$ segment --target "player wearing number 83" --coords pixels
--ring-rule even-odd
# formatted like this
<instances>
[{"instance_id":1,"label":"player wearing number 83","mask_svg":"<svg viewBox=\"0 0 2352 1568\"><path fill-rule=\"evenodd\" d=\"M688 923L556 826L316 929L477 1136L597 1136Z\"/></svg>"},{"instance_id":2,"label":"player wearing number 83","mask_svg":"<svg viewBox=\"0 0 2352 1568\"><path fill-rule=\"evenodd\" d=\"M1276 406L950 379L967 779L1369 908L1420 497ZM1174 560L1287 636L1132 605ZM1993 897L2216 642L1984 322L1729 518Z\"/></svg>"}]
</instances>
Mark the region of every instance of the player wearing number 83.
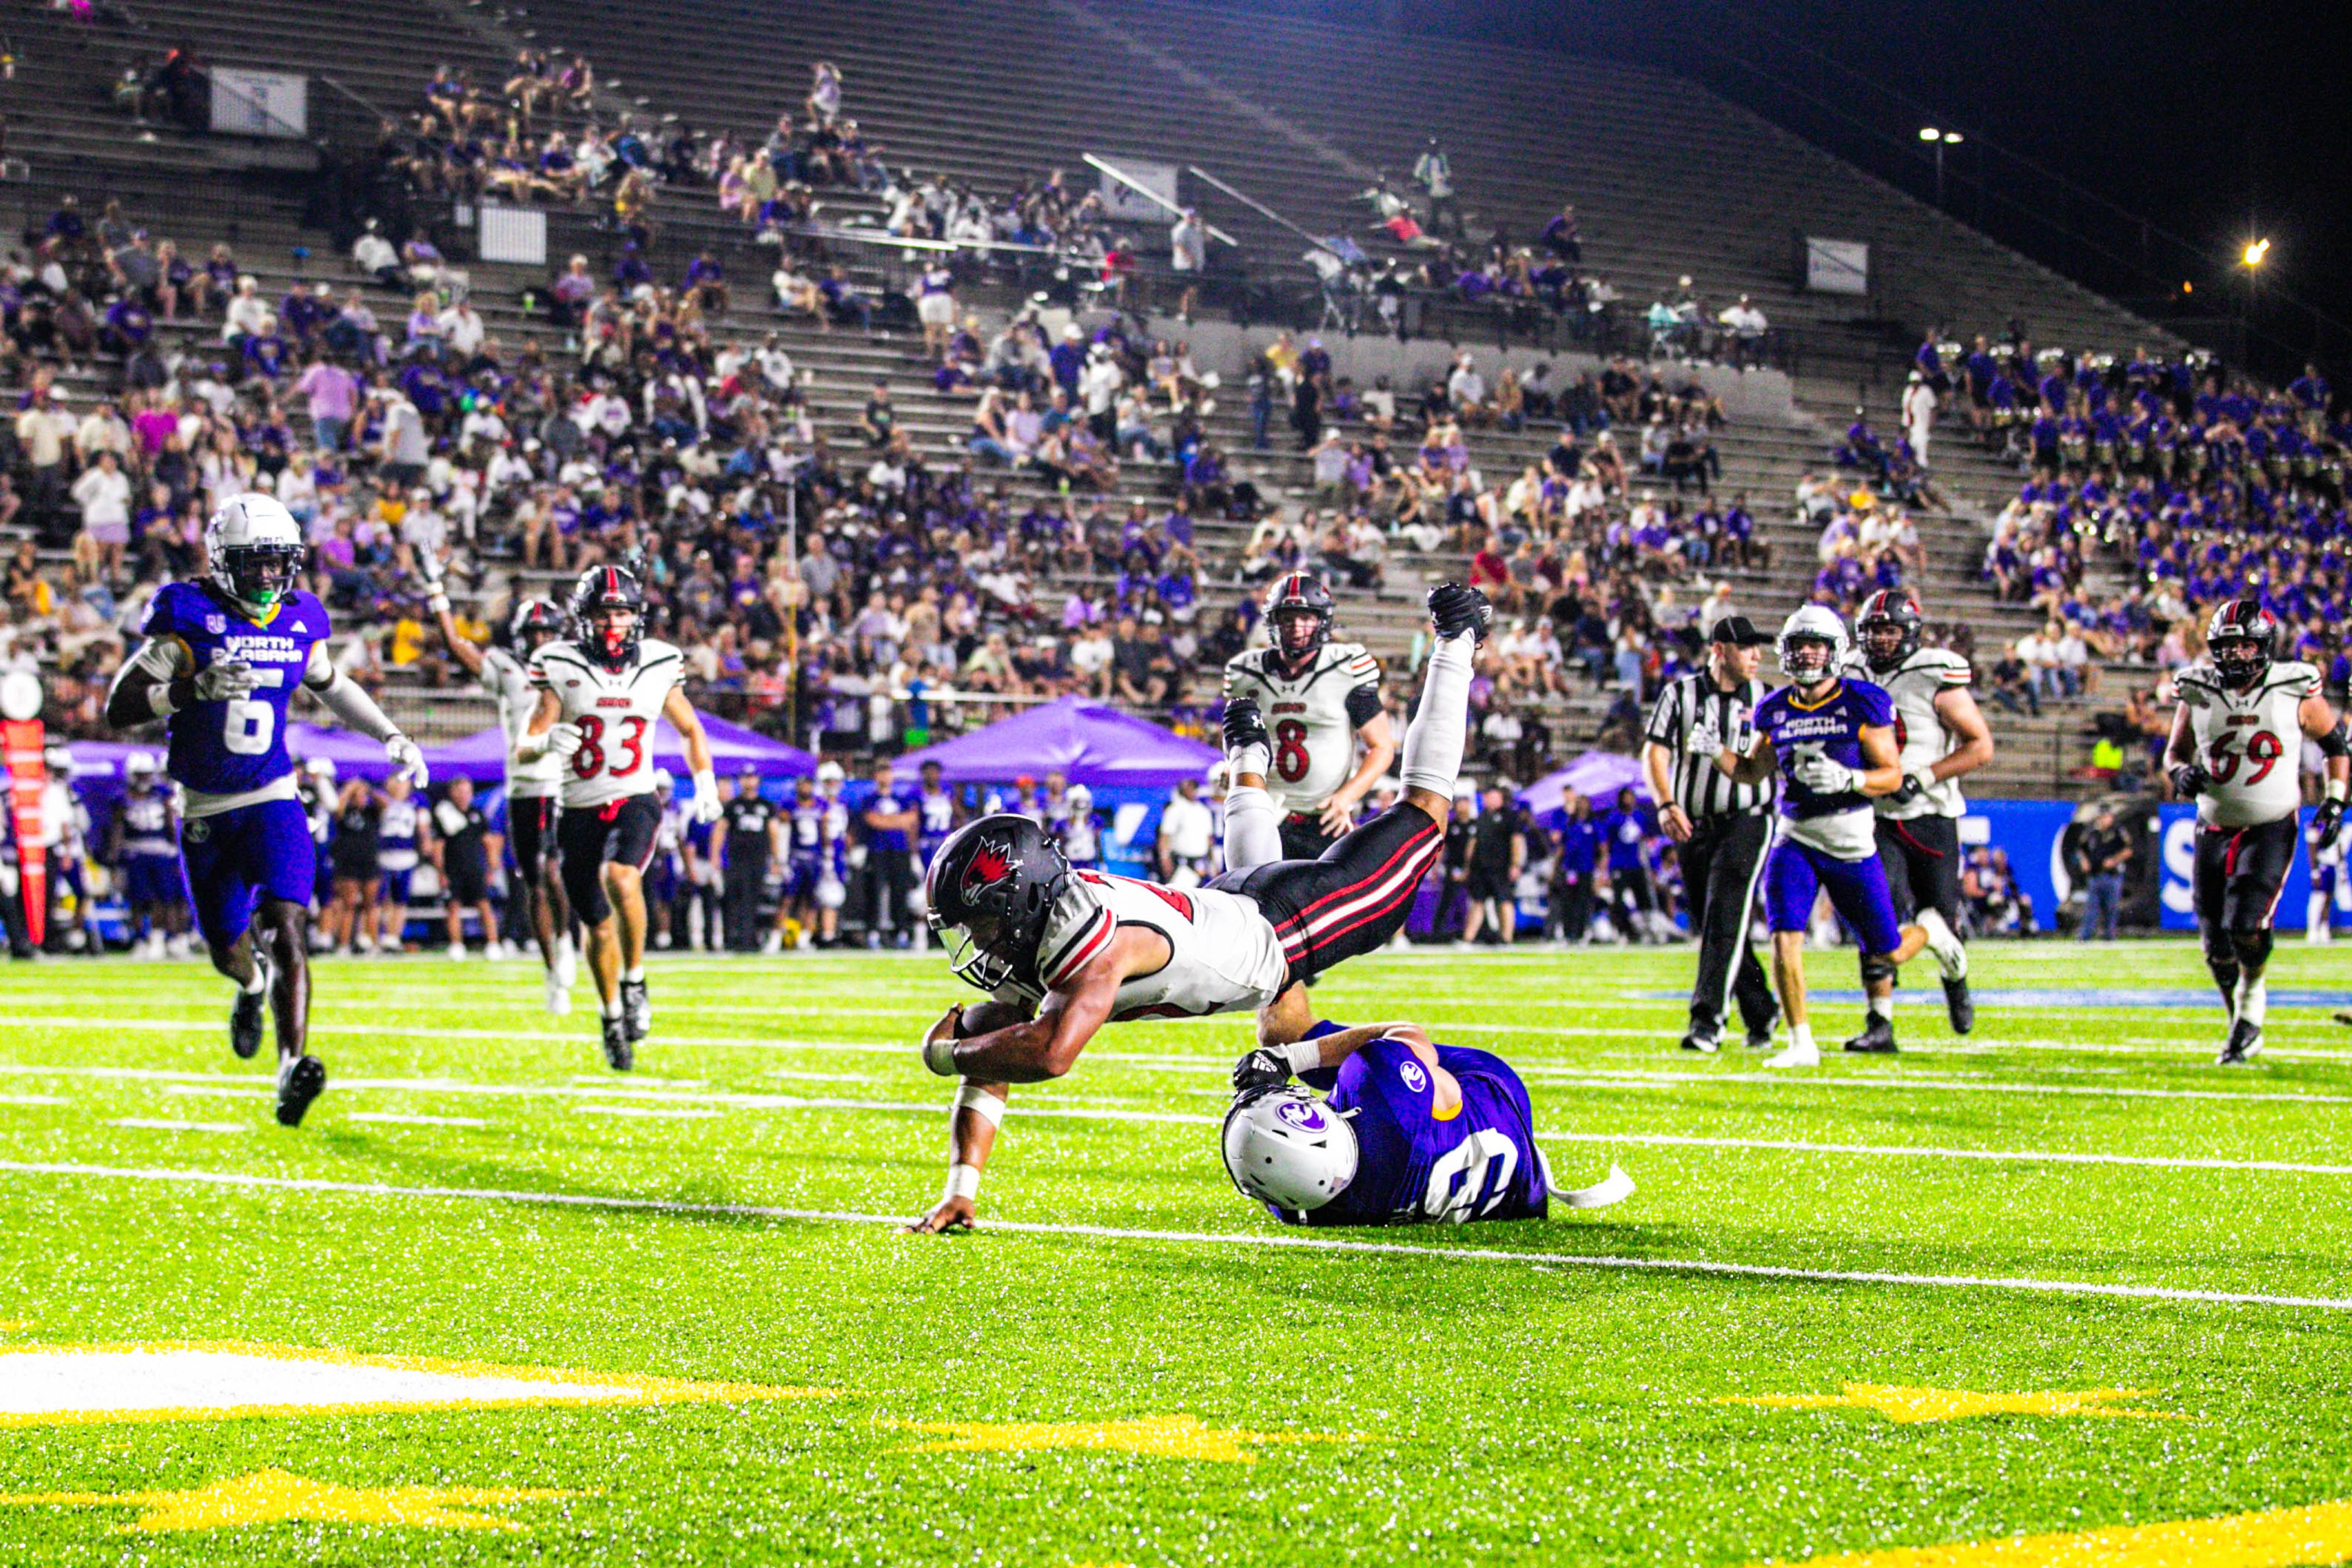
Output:
<instances>
[{"instance_id":1,"label":"player wearing number 83","mask_svg":"<svg viewBox=\"0 0 2352 1568\"><path fill-rule=\"evenodd\" d=\"M152 599L141 631L145 642L123 668L108 697L107 722L126 731L163 718L169 736L167 771L187 794L181 830L182 854L198 921L214 966L239 986L231 1017L231 1047L247 1058L260 1047L265 1009L274 1016L278 1054L277 1119L295 1126L327 1082L324 1065L307 1054L308 918L317 861L286 738L289 705L298 686L307 688L347 727L378 741L419 790L428 782L421 754L362 689L337 670L327 650L329 617L317 598L293 586L306 551L300 531L287 509L267 495L234 497L213 515L205 531L207 577L165 585Z\"/></svg>"},{"instance_id":2,"label":"player wearing number 83","mask_svg":"<svg viewBox=\"0 0 2352 1568\"><path fill-rule=\"evenodd\" d=\"M693 778L692 809L702 821L715 820L720 810L709 748L700 721L679 687L685 666L676 646L643 637L644 597L635 574L618 566L596 566L583 574L570 597L573 637L541 646L528 667L540 703L512 755L526 765L551 754L564 759L558 843L563 885L572 910L590 931L587 955L602 1004L604 1052L610 1066L626 1071L634 1063L634 1046L649 1033L651 1010L644 966L646 917L642 880L662 827L654 757L656 721L667 717L679 733Z\"/></svg>"},{"instance_id":3,"label":"player wearing number 83","mask_svg":"<svg viewBox=\"0 0 2352 1568\"><path fill-rule=\"evenodd\" d=\"M2332 840L2343 816L2351 756L2344 722L2321 695L2321 673L2309 664L2274 659L2279 623L2258 601L2235 598L2216 608L2207 628L2208 657L2183 669L2175 679L2179 700L2167 752L2168 771L2178 795L2196 801L2199 824L2191 889L2206 961L2229 1012L2231 1028L2219 1058L2221 1065L2241 1065L2261 1048L2266 1005L2264 974L2273 942L2272 920L2299 837L2301 740L2310 737L2324 755L2326 779L2313 830L2317 842Z\"/></svg>"}]
</instances>

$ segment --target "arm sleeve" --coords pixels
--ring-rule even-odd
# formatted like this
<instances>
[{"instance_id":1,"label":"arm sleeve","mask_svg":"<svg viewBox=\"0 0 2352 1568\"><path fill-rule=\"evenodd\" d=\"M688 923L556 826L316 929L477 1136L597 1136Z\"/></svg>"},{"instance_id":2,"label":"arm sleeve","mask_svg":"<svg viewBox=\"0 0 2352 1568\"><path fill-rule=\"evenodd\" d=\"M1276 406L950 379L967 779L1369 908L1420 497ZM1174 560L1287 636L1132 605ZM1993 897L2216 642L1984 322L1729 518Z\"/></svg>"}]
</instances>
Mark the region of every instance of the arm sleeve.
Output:
<instances>
[{"instance_id":1,"label":"arm sleeve","mask_svg":"<svg viewBox=\"0 0 2352 1568\"><path fill-rule=\"evenodd\" d=\"M345 726L380 743L400 733L399 727L391 721L366 691L329 664L331 679L324 687L312 687L322 704ZM320 655L314 650L313 666L319 662Z\"/></svg>"},{"instance_id":2,"label":"arm sleeve","mask_svg":"<svg viewBox=\"0 0 2352 1568\"><path fill-rule=\"evenodd\" d=\"M1346 698L1346 712L1351 728L1360 730L1383 712L1384 707L1377 682L1368 682L1352 689Z\"/></svg>"}]
</instances>

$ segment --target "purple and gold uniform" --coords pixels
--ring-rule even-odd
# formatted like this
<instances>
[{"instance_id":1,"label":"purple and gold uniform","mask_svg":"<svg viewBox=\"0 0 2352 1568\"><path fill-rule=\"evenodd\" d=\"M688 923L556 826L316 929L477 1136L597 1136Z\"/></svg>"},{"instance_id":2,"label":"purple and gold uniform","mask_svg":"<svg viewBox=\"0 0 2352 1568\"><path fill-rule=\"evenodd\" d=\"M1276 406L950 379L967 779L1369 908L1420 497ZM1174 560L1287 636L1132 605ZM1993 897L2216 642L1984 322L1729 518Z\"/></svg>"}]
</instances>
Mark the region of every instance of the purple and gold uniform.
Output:
<instances>
[{"instance_id":1,"label":"purple and gold uniform","mask_svg":"<svg viewBox=\"0 0 2352 1568\"><path fill-rule=\"evenodd\" d=\"M1875 847L1875 814L1872 800L1856 790L1827 795L1808 788L1796 775L1796 763L1813 753L1853 769L1867 768L1859 742L1864 727L1892 727L1895 709L1886 690L1870 682L1847 677L1831 682L1820 697L1808 700L1792 686L1777 689L1757 706L1753 722L1772 744L1782 780L1779 822L1765 873L1767 909L1772 931L1805 931L1818 891L1825 888L1836 910L1853 930L1864 953L1884 954L1896 951L1901 935L1886 877Z\"/></svg>"},{"instance_id":2,"label":"purple and gold uniform","mask_svg":"<svg viewBox=\"0 0 2352 1568\"><path fill-rule=\"evenodd\" d=\"M1308 1211L1267 1207L1283 1223L1323 1226L1544 1218L1549 1211L1549 1173L1535 1139L1531 1105L1525 1085L1509 1064L1486 1051L1435 1045L1439 1066L1459 1082L1462 1102L1454 1115L1439 1119L1433 1077L1408 1045L1382 1037L1363 1047L1338 1067L1303 1073L1302 1081L1328 1094L1319 1113L1346 1115L1360 1151L1354 1177L1332 1201Z\"/></svg>"},{"instance_id":3,"label":"purple and gold uniform","mask_svg":"<svg viewBox=\"0 0 2352 1568\"><path fill-rule=\"evenodd\" d=\"M295 767L286 744L289 702L307 676L320 683L329 672L322 648L330 629L327 613L315 596L289 591L267 616L257 621L208 584L185 582L168 584L154 596L142 631L148 639L169 639L185 651L184 668L193 673L223 659L242 659L252 667L261 683L247 696L193 703L169 716L168 774L186 791L181 830L182 852L197 922L209 944L226 948L243 935L262 896L308 907L312 898L316 865L307 812L297 797Z\"/></svg>"}]
</instances>

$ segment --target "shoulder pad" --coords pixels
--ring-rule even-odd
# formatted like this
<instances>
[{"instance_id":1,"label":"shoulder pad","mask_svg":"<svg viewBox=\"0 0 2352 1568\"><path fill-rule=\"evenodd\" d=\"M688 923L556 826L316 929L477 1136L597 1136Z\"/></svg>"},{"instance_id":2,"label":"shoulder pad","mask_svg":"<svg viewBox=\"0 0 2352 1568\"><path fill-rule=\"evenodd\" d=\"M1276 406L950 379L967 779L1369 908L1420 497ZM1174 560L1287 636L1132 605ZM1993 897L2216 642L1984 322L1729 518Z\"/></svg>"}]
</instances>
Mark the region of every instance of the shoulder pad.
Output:
<instances>
[{"instance_id":1,"label":"shoulder pad","mask_svg":"<svg viewBox=\"0 0 2352 1568\"><path fill-rule=\"evenodd\" d=\"M1972 679L1972 668L1968 659L1949 649L1922 647L1906 663L1906 668L1936 674L1943 683L1953 685L1968 684Z\"/></svg>"},{"instance_id":2,"label":"shoulder pad","mask_svg":"<svg viewBox=\"0 0 2352 1568\"><path fill-rule=\"evenodd\" d=\"M1091 887L1075 876L1049 912L1038 950L1037 969L1040 985L1048 990L1066 983L1109 945L1118 922Z\"/></svg>"}]
</instances>

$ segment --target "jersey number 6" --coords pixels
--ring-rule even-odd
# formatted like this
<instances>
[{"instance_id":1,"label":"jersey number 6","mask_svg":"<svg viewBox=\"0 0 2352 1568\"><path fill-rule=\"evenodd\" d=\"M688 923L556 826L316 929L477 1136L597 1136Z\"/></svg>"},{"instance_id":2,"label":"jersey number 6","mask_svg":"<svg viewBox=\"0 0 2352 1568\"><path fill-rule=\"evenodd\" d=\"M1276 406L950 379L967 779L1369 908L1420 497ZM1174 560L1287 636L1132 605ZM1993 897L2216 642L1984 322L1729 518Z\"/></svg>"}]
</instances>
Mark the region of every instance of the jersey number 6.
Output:
<instances>
[{"instance_id":1,"label":"jersey number 6","mask_svg":"<svg viewBox=\"0 0 2352 1568\"><path fill-rule=\"evenodd\" d=\"M247 698L235 698L225 700L223 745L228 752L237 755L262 755L269 751L274 736L276 718L275 711L268 702Z\"/></svg>"},{"instance_id":2,"label":"jersey number 6","mask_svg":"<svg viewBox=\"0 0 2352 1568\"><path fill-rule=\"evenodd\" d=\"M600 716L584 714L576 721L583 738L572 760L573 772L581 778L590 778L604 767L605 754L603 746L604 722ZM616 757L609 773L617 778L636 773L644 763L642 736L648 721L639 716L630 715L620 721L626 731L617 742L616 750L625 754L625 763Z\"/></svg>"}]
</instances>

